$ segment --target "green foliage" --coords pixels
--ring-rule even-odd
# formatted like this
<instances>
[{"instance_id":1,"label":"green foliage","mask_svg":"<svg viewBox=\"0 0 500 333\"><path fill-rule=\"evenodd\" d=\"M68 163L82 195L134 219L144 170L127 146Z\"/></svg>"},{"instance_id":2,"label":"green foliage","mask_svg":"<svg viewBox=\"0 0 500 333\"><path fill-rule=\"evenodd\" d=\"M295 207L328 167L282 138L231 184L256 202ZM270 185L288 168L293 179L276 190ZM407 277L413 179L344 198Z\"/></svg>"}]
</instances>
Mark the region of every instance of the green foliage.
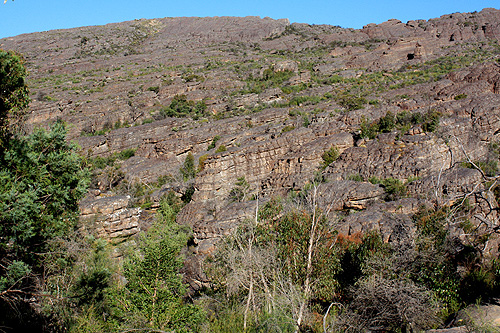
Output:
<instances>
[{"instance_id":1,"label":"green foliage","mask_svg":"<svg viewBox=\"0 0 500 333\"><path fill-rule=\"evenodd\" d=\"M490 160L492 159L485 161L479 161L475 163L487 176L492 177L496 176L499 170L498 167L498 161L496 160Z\"/></svg>"},{"instance_id":2,"label":"green foliage","mask_svg":"<svg viewBox=\"0 0 500 333\"><path fill-rule=\"evenodd\" d=\"M183 75L182 78L186 82L202 82L206 79L204 77L191 73L187 73Z\"/></svg>"},{"instance_id":3,"label":"green foliage","mask_svg":"<svg viewBox=\"0 0 500 333\"><path fill-rule=\"evenodd\" d=\"M278 255L284 265L284 270L288 277L298 285L304 285L307 274L307 261L309 241L311 226L313 219L312 213L304 210L293 210L271 224L274 232L273 236ZM322 299L331 299L335 292L337 286L337 282L334 275L339 266L335 248L330 247L329 239L335 236L328 231L326 218L318 211L316 216L318 225L317 244L316 242L313 257L313 270L310 278L315 281L314 290L315 297Z\"/></svg>"},{"instance_id":4,"label":"green foliage","mask_svg":"<svg viewBox=\"0 0 500 333\"><path fill-rule=\"evenodd\" d=\"M30 101L28 88L25 80L27 75L22 56L11 51L5 51L0 49L0 136L6 135L9 130L9 124L14 125L20 123L27 107ZM0 148L3 145L1 136L0 138Z\"/></svg>"},{"instance_id":5,"label":"green foliage","mask_svg":"<svg viewBox=\"0 0 500 333\"><path fill-rule=\"evenodd\" d=\"M198 165L198 169L197 172L200 172L204 170L206 161L208 158L208 154L204 154L199 157Z\"/></svg>"},{"instance_id":6,"label":"green foliage","mask_svg":"<svg viewBox=\"0 0 500 333\"><path fill-rule=\"evenodd\" d=\"M314 96L295 96L288 101L289 102L281 103L280 103L275 106L282 107L290 107L308 105L315 105L322 101L327 99L327 97L323 96L316 96L312 95Z\"/></svg>"},{"instance_id":7,"label":"green foliage","mask_svg":"<svg viewBox=\"0 0 500 333\"><path fill-rule=\"evenodd\" d=\"M50 132L38 128L28 137L11 136L0 153L0 294L0 312L7 315L0 316L0 326L22 331L32 331L42 326L48 319L45 313L34 309L31 302L25 301L42 288L49 288L54 277L58 277L61 270L71 265L72 259L61 245L74 230L78 219L78 200L85 194L89 179L89 173L83 166L83 161L75 152L75 147L66 141L66 131L62 123L58 122L51 126ZM66 295L67 285L62 283L57 291L57 296ZM50 310L53 306L57 301L48 306Z\"/></svg>"},{"instance_id":8,"label":"green foliage","mask_svg":"<svg viewBox=\"0 0 500 333\"><path fill-rule=\"evenodd\" d=\"M203 101L199 101L195 103L194 101L189 101L185 95L176 95L172 100L169 106L161 109L159 113L158 118L162 119L166 117L175 117L179 118L186 117L191 117L196 120L197 119L204 115L207 108L207 106Z\"/></svg>"},{"instance_id":9,"label":"green foliage","mask_svg":"<svg viewBox=\"0 0 500 333\"><path fill-rule=\"evenodd\" d=\"M122 160L126 160L134 156L137 149L138 148L128 148L130 149L126 149L118 153L118 159Z\"/></svg>"},{"instance_id":10,"label":"green foliage","mask_svg":"<svg viewBox=\"0 0 500 333\"><path fill-rule=\"evenodd\" d=\"M381 183L384 187L386 193L386 197L385 200L388 201L393 201L406 196L407 191L406 184L398 179L392 178L385 178Z\"/></svg>"},{"instance_id":11,"label":"green foliage","mask_svg":"<svg viewBox=\"0 0 500 333\"><path fill-rule=\"evenodd\" d=\"M378 126L376 122L371 122L370 124L368 120L366 117L362 116L361 120L360 129L360 136L361 138L365 138L374 139L378 133L379 131Z\"/></svg>"},{"instance_id":12,"label":"green foliage","mask_svg":"<svg viewBox=\"0 0 500 333\"><path fill-rule=\"evenodd\" d=\"M268 68L264 70L261 78L255 78L252 76L248 77L246 81L247 82L247 86L246 90L242 91L241 94L252 93L256 93L258 94L269 88L280 87L283 83L291 78L295 74L291 71L279 71L275 72L272 68Z\"/></svg>"},{"instance_id":13,"label":"green foliage","mask_svg":"<svg viewBox=\"0 0 500 333\"><path fill-rule=\"evenodd\" d=\"M361 236L359 233L349 237L341 235L338 236L338 244L341 249L340 262L340 270L335 274L340 287L340 292L347 294L349 290L363 275L363 271L365 268L369 259L376 256L380 256L388 254L390 249L389 245L384 243L379 233L371 232Z\"/></svg>"},{"instance_id":14,"label":"green foliage","mask_svg":"<svg viewBox=\"0 0 500 333\"><path fill-rule=\"evenodd\" d=\"M346 178L349 180L361 182L365 180L364 179L360 174L352 174L354 175L350 175Z\"/></svg>"},{"instance_id":15,"label":"green foliage","mask_svg":"<svg viewBox=\"0 0 500 333\"><path fill-rule=\"evenodd\" d=\"M368 102L364 97L356 96L348 93L344 93L339 95L335 97L335 99L338 104L350 111L353 110L362 109Z\"/></svg>"},{"instance_id":16,"label":"green foliage","mask_svg":"<svg viewBox=\"0 0 500 333\"><path fill-rule=\"evenodd\" d=\"M227 151L227 149L225 145L221 145L216 149L215 153L218 153Z\"/></svg>"},{"instance_id":17,"label":"green foliage","mask_svg":"<svg viewBox=\"0 0 500 333\"><path fill-rule=\"evenodd\" d=\"M405 183L398 179L391 178L381 179L377 177L373 176L368 179L368 181L373 184L379 184L383 185L386 193L385 201L393 201L401 198L407 196L407 184L413 180L409 179Z\"/></svg>"},{"instance_id":18,"label":"green foliage","mask_svg":"<svg viewBox=\"0 0 500 333\"><path fill-rule=\"evenodd\" d=\"M216 147L216 144L218 140L220 140L221 137L218 135L216 135L212 140L212 141L207 148L207 152L208 151Z\"/></svg>"},{"instance_id":19,"label":"green foliage","mask_svg":"<svg viewBox=\"0 0 500 333\"><path fill-rule=\"evenodd\" d=\"M92 308L96 311L101 312L105 311L105 307L104 302L106 290L111 286L111 279L112 271L109 262L109 250L107 242L102 239L91 239L91 247L84 261L85 264L77 276L76 280L72 286L73 292L73 299L79 307L88 308Z\"/></svg>"},{"instance_id":20,"label":"green foliage","mask_svg":"<svg viewBox=\"0 0 500 333\"><path fill-rule=\"evenodd\" d=\"M189 152L186 157L182 167L179 170L182 176L184 181L188 181L190 179L194 178L196 175L196 170L194 162L194 158L193 153Z\"/></svg>"},{"instance_id":21,"label":"green foliage","mask_svg":"<svg viewBox=\"0 0 500 333\"><path fill-rule=\"evenodd\" d=\"M29 265L22 261L14 260L5 267L4 275L0 276L0 291L8 290L17 285L21 280L25 278L31 273L31 269Z\"/></svg>"},{"instance_id":22,"label":"green foliage","mask_svg":"<svg viewBox=\"0 0 500 333\"><path fill-rule=\"evenodd\" d=\"M325 151L322 155L323 162L321 166L321 170L323 170L325 169L338 158L340 154L338 150L338 148L332 146L329 150Z\"/></svg>"},{"instance_id":23,"label":"green foliage","mask_svg":"<svg viewBox=\"0 0 500 333\"><path fill-rule=\"evenodd\" d=\"M449 232L445 225L447 214L447 209L429 210L422 208L414 218L418 230L417 249L421 255L415 263L416 270L413 279L434 291L439 299L446 306L443 310L443 316L446 316L458 310L460 306L460 298L459 293L460 277L457 270L457 263L452 260L450 253Z\"/></svg>"},{"instance_id":24,"label":"green foliage","mask_svg":"<svg viewBox=\"0 0 500 333\"><path fill-rule=\"evenodd\" d=\"M39 253L47 250L47 241L55 237L62 237L74 227L78 214L78 201L84 194L89 183L89 174L87 170L82 168L82 160L75 152L75 147L65 141L66 131L62 123L57 122L53 125L50 131L39 129L27 138L13 138L8 143L7 149L0 154L0 251L4 254L12 254L28 263L33 263L34 259L32 253Z\"/></svg>"},{"instance_id":25,"label":"green foliage","mask_svg":"<svg viewBox=\"0 0 500 333\"><path fill-rule=\"evenodd\" d=\"M488 160L484 161L475 161L474 164L487 176L492 177L496 176L499 170L498 169L498 162L495 160ZM465 168L475 169L475 168L472 163L468 162L464 162L460 165Z\"/></svg>"},{"instance_id":26,"label":"green foliage","mask_svg":"<svg viewBox=\"0 0 500 333\"><path fill-rule=\"evenodd\" d=\"M282 92L286 94L297 93L311 87L311 85L306 83L303 83L296 85L282 86L281 88Z\"/></svg>"},{"instance_id":27,"label":"green foliage","mask_svg":"<svg viewBox=\"0 0 500 333\"><path fill-rule=\"evenodd\" d=\"M273 217L277 216L281 213L283 209L283 205L282 198L278 197L273 197L262 207L260 208L258 212L258 216L259 220L271 220L274 218Z\"/></svg>"},{"instance_id":28,"label":"green foliage","mask_svg":"<svg viewBox=\"0 0 500 333\"><path fill-rule=\"evenodd\" d=\"M433 111L426 113L424 116L424 121L422 124L422 128L424 132L435 132L437 129L439 125L439 119L441 115L438 111Z\"/></svg>"},{"instance_id":29,"label":"green foliage","mask_svg":"<svg viewBox=\"0 0 500 333\"><path fill-rule=\"evenodd\" d=\"M289 132L295 129L295 126L291 125L286 125L288 126L283 127L281 131L281 133L284 133Z\"/></svg>"},{"instance_id":30,"label":"green foliage","mask_svg":"<svg viewBox=\"0 0 500 333\"><path fill-rule=\"evenodd\" d=\"M474 161L475 166L477 166L486 176L493 177L497 175L499 171L498 166L498 160L500 156L500 151L498 142L491 142L488 146L488 153L485 160L479 161ZM461 162L461 166L465 168L475 168L473 164L469 162Z\"/></svg>"},{"instance_id":31,"label":"green foliage","mask_svg":"<svg viewBox=\"0 0 500 333\"><path fill-rule=\"evenodd\" d=\"M246 180L244 176L243 177L239 177L236 182L234 187L231 190L229 194L229 201L234 202L240 202L245 201L246 198L248 194L250 187L250 185Z\"/></svg>"},{"instance_id":32,"label":"green foliage","mask_svg":"<svg viewBox=\"0 0 500 333\"><path fill-rule=\"evenodd\" d=\"M327 302L333 299L338 284L335 279L335 274L338 268L338 257L334 245L335 233L329 230L327 219L316 206L316 211L304 205L299 205L295 208L283 210L282 199L273 198L259 210L259 223L248 220L240 224L237 231L226 239L215 254L208 273L213 279L216 287L228 293L231 304L242 304L240 311L244 312L243 321L247 323L247 327L254 327L273 332L283 331L288 332L297 330L296 312L303 306L309 307L312 302ZM308 190L295 198L305 204L312 197ZM233 310L226 312L220 310L222 316L232 313L231 321L239 317ZM299 323L302 328L311 327L313 321ZM249 283L253 291L248 292ZM220 318L211 325L221 322ZM240 184L244 184L244 179L240 179ZM246 321L247 316L253 319Z\"/></svg>"},{"instance_id":33,"label":"green foliage","mask_svg":"<svg viewBox=\"0 0 500 333\"><path fill-rule=\"evenodd\" d=\"M152 86L150 87L146 90L151 91L157 94L159 93L159 86Z\"/></svg>"},{"instance_id":34,"label":"green foliage","mask_svg":"<svg viewBox=\"0 0 500 333\"><path fill-rule=\"evenodd\" d=\"M209 332L232 333L237 332L244 332L243 327L244 318L243 311L239 307L233 308L228 307L224 309L221 305L220 308L217 308L217 314L213 313L212 315L207 318L207 322L205 323L206 331ZM225 299L224 302L228 302Z\"/></svg>"},{"instance_id":35,"label":"green foliage","mask_svg":"<svg viewBox=\"0 0 500 333\"><path fill-rule=\"evenodd\" d=\"M404 111L395 115L394 116L389 110L386 115L377 121L369 122L366 118L362 117L360 127L360 137L365 138L373 139L380 133L386 133L397 129L404 133L413 126L420 124L424 132L433 132L438 128L439 124L440 113L435 111L430 111L424 114L418 113L411 113Z\"/></svg>"},{"instance_id":36,"label":"green foliage","mask_svg":"<svg viewBox=\"0 0 500 333\"><path fill-rule=\"evenodd\" d=\"M98 169L103 169L109 166L113 166L117 160L124 161L134 156L138 148L130 148L119 152L114 153L106 157L97 156L93 158L89 157L86 161L88 167L93 170Z\"/></svg>"},{"instance_id":37,"label":"green foliage","mask_svg":"<svg viewBox=\"0 0 500 333\"><path fill-rule=\"evenodd\" d=\"M311 123L308 116L306 115L305 115L302 117L303 121L303 126L307 128L310 124Z\"/></svg>"},{"instance_id":38,"label":"green foliage","mask_svg":"<svg viewBox=\"0 0 500 333\"><path fill-rule=\"evenodd\" d=\"M462 94L456 95L454 98L455 100L459 100L467 98L467 94L463 93Z\"/></svg>"},{"instance_id":39,"label":"green foliage","mask_svg":"<svg viewBox=\"0 0 500 333\"><path fill-rule=\"evenodd\" d=\"M113 315L115 320L119 321L123 329L142 329L184 332L197 331L197 327L203 318L203 313L198 307L183 300L186 290L179 272L183 265L183 259L181 255L182 248L186 246L190 233L188 228L175 223L175 217L179 207L169 199L162 200L158 211L157 222L138 241L138 249L124 264L124 275L127 280L126 285L116 289L111 300L114 307Z\"/></svg>"},{"instance_id":40,"label":"green foliage","mask_svg":"<svg viewBox=\"0 0 500 333\"><path fill-rule=\"evenodd\" d=\"M192 185L191 185L187 187L184 193L181 197L182 202L183 202L186 204L190 202L191 202L193 194L194 194L195 190L194 186Z\"/></svg>"},{"instance_id":41,"label":"green foliage","mask_svg":"<svg viewBox=\"0 0 500 333\"><path fill-rule=\"evenodd\" d=\"M389 110L384 117L380 118L377 125L378 125L378 130L383 133L391 132L394 128L396 125L396 123L394 115Z\"/></svg>"}]
</instances>

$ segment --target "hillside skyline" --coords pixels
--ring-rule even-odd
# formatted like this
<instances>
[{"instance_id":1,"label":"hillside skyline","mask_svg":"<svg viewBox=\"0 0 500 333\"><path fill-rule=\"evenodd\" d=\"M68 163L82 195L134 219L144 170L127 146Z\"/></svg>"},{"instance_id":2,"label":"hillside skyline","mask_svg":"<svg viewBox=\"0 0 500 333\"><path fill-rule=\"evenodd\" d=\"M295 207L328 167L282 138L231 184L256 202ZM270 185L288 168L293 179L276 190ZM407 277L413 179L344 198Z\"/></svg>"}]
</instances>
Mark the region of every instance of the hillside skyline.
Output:
<instances>
[{"instance_id":1,"label":"hillside skyline","mask_svg":"<svg viewBox=\"0 0 500 333\"><path fill-rule=\"evenodd\" d=\"M149 0L138 5L131 1L111 1L101 2L94 0L83 3L70 3L59 0L48 2L37 2L33 0L9 1L0 5L0 38L12 37L20 34L107 24L145 18L150 19L168 17L202 17L231 16L240 17L251 16L270 17L274 19L287 18L292 23L325 24L357 29L371 23L379 24L390 19L397 19L403 22L420 19L427 20L458 12L475 12L489 7L498 8L498 2L489 0L444 2L426 1L413 4L387 0L380 2L363 1L345 2L336 1L330 2L323 1L303 2L294 0L266 2L260 0L249 5L231 3L227 0L209 4L199 1L195 1L188 4L170 4L157 0Z\"/></svg>"}]
</instances>

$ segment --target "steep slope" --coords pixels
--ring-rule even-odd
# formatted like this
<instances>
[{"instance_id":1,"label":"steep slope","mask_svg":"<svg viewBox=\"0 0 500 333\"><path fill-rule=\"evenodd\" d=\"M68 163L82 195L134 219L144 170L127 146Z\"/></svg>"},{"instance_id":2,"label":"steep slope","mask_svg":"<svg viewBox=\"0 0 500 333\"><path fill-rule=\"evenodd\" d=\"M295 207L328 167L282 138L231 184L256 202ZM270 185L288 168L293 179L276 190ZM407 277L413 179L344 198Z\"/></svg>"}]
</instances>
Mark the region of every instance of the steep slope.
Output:
<instances>
[{"instance_id":1,"label":"steep slope","mask_svg":"<svg viewBox=\"0 0 500 333\"><path fill-rule=\"evenodd\" d=\"M394 20L356 30L330 26L313 26L266 18L164 18L24 35L0 40L0 47L24 53L28 64L32 97L28 126L44 126L59 118L70 124L70 136L89 158L113 156L134 148L133 157L110 160L97 172L93 191L82 205L87 223L113 238L129 237L146 226L160 196L173 189L179 196L192 193L192 201L181 211L178 220L193 227L195 244L189 268L194 287L204 282L198 259L211 252L220 237L231 232L238 222L253 215L257 204L273 196L298 191L313 180L325 181L321 186L323 207L333 206L330 217L339 231L347 235L376 229L389 242L399 237L410 237L414 228L411 218L423 204L430 206L457 205L467 199L470 209L453 225L462 241L469 241L459 222L469 218L479 234L490 235L483 249L485 256L497 254L497 204L494 192L498 170L480 171L471 164L495 166L498 161L500 101L500 10L486 9L477 13L451 14L427 21L402 22ZM189 154L193 155L198 172L193 180L183 179L179 171ZM323 168L324 152L333 148L338 156ZM242 197L233 195L243 179L247 184ZM388 186L387 179L399 186ZM184 109L175 109L174 101Z\"/></svg>"}]
</instances>

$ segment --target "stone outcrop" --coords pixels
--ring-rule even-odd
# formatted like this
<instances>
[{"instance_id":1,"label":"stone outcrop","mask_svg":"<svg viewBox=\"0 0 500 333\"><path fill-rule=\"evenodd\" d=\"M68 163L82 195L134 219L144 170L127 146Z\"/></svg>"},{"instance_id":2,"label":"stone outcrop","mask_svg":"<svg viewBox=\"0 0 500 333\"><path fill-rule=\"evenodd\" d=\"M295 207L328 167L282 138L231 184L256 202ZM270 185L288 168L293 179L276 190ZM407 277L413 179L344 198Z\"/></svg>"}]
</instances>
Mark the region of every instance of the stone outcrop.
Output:
<instances>
[{"instance_id":1,"label":"stone outcrop","mask_svg":"<svg viewBox=\"0 0 500 333\"><path fill-rule=\"evenodd\" d=\"M90 232L116 243L118 243L138 233L141 229L139 223L141 212L141 208L129 208L130 196L114 196L112 197L104 197L95 199L89 198L80 203L81 216L80 218L84 227Z\"/></svg>"},{"instance_id":2,"label":"stone outcrop","mask_svg":"<svg viewBox=\"0 0 500 333\"><path fill-rule=\"evenodd\" d=\"M203 285L202 259L216 249L218 240L233 232L240 221L255 217L255 209L272 197L300 191L314 180L321 181L319 206L327 213L332 228L347 236L377 230L388 243L414 236L415 229L412 216L423 207L444 206L456 208L467 198L472 208L466 214L478 229L498 227L494 189L486 186L489 179L463 162L498 162L498 143L500 139L500 68L498 61L500 30L500 10L485 9L477 13L457 13L434 19L403 22L395 19L356 30L324 25L311 25L267 18L164 18L24 35L0 40L0 47L15 50L25 55L30 73L28 80L33 95L26 127L45 126L58 118L68 123L70 139L75 140L87 158L116 156L122 151L134 149L134 156L101 170L94 189L98 195L84 200L80 206L85 227L114 242L126 240L148 227L161 196L172 191L180 198L193 188L192 201L178 214L178 221L193 228L193 242L186 266L194 289ZM434 131L427 130L422 122L376 134L374 139L362 137L361 126L375 122L389 113L396 115L439 114L439 124ZM166 117L165 112L176 95L183 95L193 104L203 102L207 109L185 118ZM384 185L369 183L370 178L399 180L406 188L402 198L388 198ZM150 201L149 213L129 206L132 199L119 193L130 191L137 185L147 188L146 194L134 199L135 204ZM194 179L184 180L179 171L190 152L194 157L197 173ZM245 199L259 199L236 202L229 197L231 192L242 177L249 183ZM334 147L340 155L328 165L324 165L323 153ZM493 235L485 252L493 253L499 239ZM110 180L112 172L120 173L117 186ZM456 235L464 237L457 222ZM167 178L168 184L156 183Z\"/></svg>"}]
</instances>

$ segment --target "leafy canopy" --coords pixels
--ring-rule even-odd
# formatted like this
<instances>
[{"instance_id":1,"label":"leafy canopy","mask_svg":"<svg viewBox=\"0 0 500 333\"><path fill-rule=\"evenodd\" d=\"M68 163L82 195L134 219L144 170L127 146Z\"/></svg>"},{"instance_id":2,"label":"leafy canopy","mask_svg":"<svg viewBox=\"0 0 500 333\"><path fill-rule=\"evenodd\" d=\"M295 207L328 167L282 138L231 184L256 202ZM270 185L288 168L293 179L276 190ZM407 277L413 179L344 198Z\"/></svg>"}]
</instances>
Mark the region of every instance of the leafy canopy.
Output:
<instances>
[{"instance_id":1,"label":"leafy canopy","mask_svg":"<svg viewBox=\"0 0 500 333\"><path fill-rule=\"evenodd\" d=\"M184 301L186 290L179 272L183 265L181 250L185 247L190 236L189 228L178 225L175 221L176 215L182 206L180 199L171 195L162 200L157 216L157 222L138 241L138 251L124 263L124 275L127 281L125 286L115 291L114 300L114 314L120 323L126 327L135 329L140 328L165 331L188 332L195 330L203 318L203 314L197 306Z\"/></svg>"},{"instance_id":2,"label":"leafy canopy","mask_svg":"<svg viewBox=\"0 0 500 333\"><path fill-rule=\"evenodd\" d=\"M7 148L0 156L0 253L13 255L28 262L33 262L32 252L40 253L46 250L48 240L57 237L61 237L74 227L78 214L78 201L85 193L89 180L88 171L82 167L81 157L75 153L75 146L66 142L66 129L62 123L58 122L52 126L50 131L39 129L27 137L14 137L7 142Z\"/></svg>"}]
</instances>

